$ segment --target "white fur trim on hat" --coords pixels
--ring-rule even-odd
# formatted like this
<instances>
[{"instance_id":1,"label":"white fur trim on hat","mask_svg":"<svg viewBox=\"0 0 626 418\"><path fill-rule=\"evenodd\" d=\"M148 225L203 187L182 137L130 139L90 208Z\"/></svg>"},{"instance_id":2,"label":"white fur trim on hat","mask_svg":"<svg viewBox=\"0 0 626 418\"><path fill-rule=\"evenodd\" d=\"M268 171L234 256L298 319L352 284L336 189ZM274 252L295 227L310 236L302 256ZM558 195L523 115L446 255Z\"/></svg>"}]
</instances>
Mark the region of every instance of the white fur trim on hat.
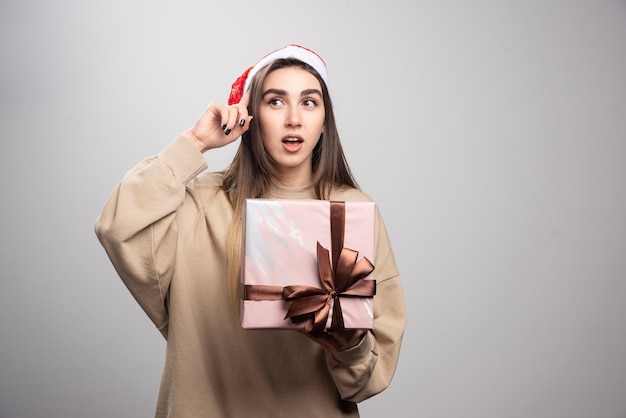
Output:
<instances>
[{"instance_id":1,"label":"white fur trim on hat","mask_svg":"<svg viewBox=\"0 0 626 418\"><path fill-rule=\"evenodd\" d=\"M292 44L269 53L265 56L252 67L247 70L243 75L236 80L232 87L229 100L229 104L238 103L242 96L248 91L252 79L257 72L264 67L277 59L286 58L295 58L309 65L314 68L328 87L328 75L326 66L322 58L315 52L307 48L294 44ZM245 81L242 89L241 82Z\"/></svg>"},{"instance_id":2,"label":"white fur trim on hat","mask_svg":"<svg viewBox=\"0 0 626 418\"><path fill-rule=\"evenodd\" d=\"M284 58L295 58L308 64L315 69L328 86L328 77L326 65L320 56L311 50L298 45L292 44L269 54L262 58L252 69L249 73L244 88L244 94L248 90L252 78L260 69L277 59Z\"/></svg>"}]
</instances>

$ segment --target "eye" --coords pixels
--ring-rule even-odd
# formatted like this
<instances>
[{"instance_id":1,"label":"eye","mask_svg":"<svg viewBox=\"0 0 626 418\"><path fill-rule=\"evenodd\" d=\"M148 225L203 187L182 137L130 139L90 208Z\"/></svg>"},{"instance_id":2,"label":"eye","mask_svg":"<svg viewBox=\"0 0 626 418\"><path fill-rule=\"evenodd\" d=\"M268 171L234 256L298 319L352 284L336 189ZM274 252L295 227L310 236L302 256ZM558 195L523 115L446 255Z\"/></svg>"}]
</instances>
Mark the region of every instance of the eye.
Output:
<instances>
[{"instance_id":1,"label":"eye","mask_svg":"<svg viewBox=\"0 0 626 418\"><path fill-rule=\"evenodd\" d=\"M317 106L317 101L311 98L307 98L303 100L303 102L304 106L309 107L313 107Z\"/></svg>"},{"instance_id":2,"label":"eye","mask_svg":"<svg viewBox=\"0 0 626 418\"><path fill-rule=\"evenodd\" d=\"M281 98L277 97L273 97L267 101L268 104L272 106L280 106L284 104L284 102Z\"/></svg>"}]
</instances>

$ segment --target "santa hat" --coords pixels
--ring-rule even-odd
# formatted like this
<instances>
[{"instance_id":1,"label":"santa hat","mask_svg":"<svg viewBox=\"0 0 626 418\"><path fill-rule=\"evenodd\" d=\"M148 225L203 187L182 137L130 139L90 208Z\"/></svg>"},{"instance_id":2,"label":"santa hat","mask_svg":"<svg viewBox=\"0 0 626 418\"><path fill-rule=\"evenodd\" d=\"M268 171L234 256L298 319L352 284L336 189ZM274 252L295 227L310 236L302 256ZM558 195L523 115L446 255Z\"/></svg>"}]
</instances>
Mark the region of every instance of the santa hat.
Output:
<instances>
[{"instance_id":1,"label":"santa hat","mask_svg":"<svg viewBox=\"0 0 626 418\"><path fill-rule=\"evenodd\" d=\"M284 58L295 58L309 65L314 68L328 86L328 77L326 65L322 58L316 52L296 44L292 44L269 53L265 56L253 66L248 68L232 85L228 103L230 105L238 103L250 87L250 83L253 77L259 70L277 59Z\"/></svg>"}]
</instances>

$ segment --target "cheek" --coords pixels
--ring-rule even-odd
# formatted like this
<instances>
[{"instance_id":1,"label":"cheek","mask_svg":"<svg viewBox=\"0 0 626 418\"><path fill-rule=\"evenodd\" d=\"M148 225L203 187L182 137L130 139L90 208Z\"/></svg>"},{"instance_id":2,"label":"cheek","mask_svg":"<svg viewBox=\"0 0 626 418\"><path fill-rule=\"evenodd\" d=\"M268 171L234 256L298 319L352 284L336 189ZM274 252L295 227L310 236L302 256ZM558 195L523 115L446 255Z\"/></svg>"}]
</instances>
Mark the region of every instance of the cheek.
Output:
<instances>
[{"instance_id":1,"label":"cheek","mask_svg":"<svg viewBox=\"0 0 626 418\"><path fill-rule=\"evenodd\" d=\"M323 131L325 127L325 108L321 113L319 117L320 118L319 120L320 128L320 132L324 132Z\"/></svg>"},{"instance_id":2,"label":"cheek","mask_svg":"<svg viewBox=\"0 0 626 418\"><path fill-rule=\"evenodd\" d=\"M258 116L259 120L258 121L260 129L264 133L268 134L275 130L281 126L279 117L278 112L260 112Z\"/></svg>"},{"instance_id":3,"label":"cheek","mask_svg":"<svg viewBox=\"0 0 626 418\"><path fill-rule=\"evenodd\" d=\"M320 135L324 132L325 126L324 114L323 116L322 114L321 120L319 122L320 126L319 131L320 131Z\"/></svg>"},{"instance_id":4,"label":"cheek","mask_svg":"<svg viewBox=\"0 0 626 418\"><path fill-rule=\"evenodd\" d=\"M261 111L255 118L255 123L257 123L258 131L264 143L267 141L264 139L271 135L271 124L268 120L267 116Z\"/></svg>"}]
</instances>

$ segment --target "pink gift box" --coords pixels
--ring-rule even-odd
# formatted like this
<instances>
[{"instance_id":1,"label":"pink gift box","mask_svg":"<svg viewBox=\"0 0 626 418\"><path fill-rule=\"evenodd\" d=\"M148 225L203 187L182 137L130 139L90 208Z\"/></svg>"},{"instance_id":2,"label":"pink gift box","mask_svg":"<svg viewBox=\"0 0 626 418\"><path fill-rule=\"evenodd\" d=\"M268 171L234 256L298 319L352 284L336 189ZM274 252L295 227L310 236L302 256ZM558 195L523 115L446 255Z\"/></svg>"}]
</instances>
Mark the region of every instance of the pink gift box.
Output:
<instances>
[{"instance_id":1,"label":"pink gift box","mask_svg":"<svg viewBox=\"0 0 626 418\"><path fill-rule=\"evenodd\" d=\"M373 296L375 292L375 283L373 274L375 202L331 202L323 200L293 199L247 199L244 210L244 262L242 274L244 293L241 308L241 325L247 329L302 329L315 323L317 330L334 328L359 329L373 329ZM310 308L309 304L302 315L301 305L311 293L316 294L305 302L325 300L322 307ZM294 317L286 317L288 311Z\"/></svg>"}]
</instances>

